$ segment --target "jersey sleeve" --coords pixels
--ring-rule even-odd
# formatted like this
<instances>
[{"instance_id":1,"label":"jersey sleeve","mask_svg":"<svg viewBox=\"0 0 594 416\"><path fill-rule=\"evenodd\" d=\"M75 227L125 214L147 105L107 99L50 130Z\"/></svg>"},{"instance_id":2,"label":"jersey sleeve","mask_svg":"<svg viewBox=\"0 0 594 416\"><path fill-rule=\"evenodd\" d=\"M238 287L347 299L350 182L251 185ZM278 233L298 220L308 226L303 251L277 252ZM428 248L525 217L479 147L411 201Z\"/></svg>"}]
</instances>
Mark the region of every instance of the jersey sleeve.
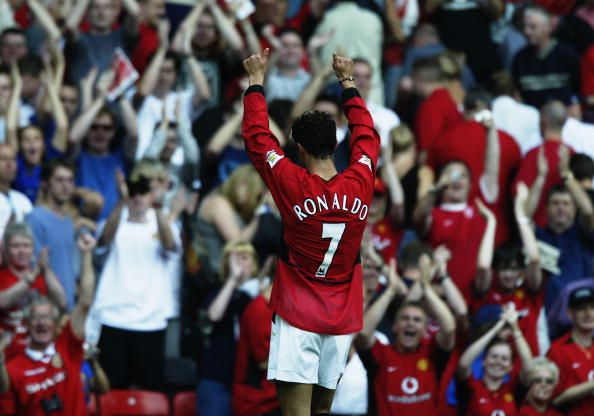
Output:
<instances>
[{"instance_id":1,"label":"jersey sleeve","mask_svg":"<svg viewBox=\"0 0 594 416\"><path fill-rule=\"evenodd\" d=\"M368 175L375 177L375 172L379 155L381 143L379 135L374 126L373 120L365 104L356 88L350 88L343 91L343 110L347 118L351 135L350 144L350 158L349 167L355 167L362 171L366 171ZM360 168L365 166L365 170Z\"/></svg>"},{"instance_id":2,"label":"jersey sleeve","mask_svg":"<svg viewBox=\"0 0 594 416\"><path fill-rule=\"evenodd\" d=\"M269 128L269 121L263 86L259 85L252 85L246 91L244 97L244 114L242 124L242 136L244 140L246 151L255 168L259 173L267 186L275 197L275 191L281 189L278 185L283 176L296 174L297 167L286 157L277 139Z\"/></svg>"}]
</instances>

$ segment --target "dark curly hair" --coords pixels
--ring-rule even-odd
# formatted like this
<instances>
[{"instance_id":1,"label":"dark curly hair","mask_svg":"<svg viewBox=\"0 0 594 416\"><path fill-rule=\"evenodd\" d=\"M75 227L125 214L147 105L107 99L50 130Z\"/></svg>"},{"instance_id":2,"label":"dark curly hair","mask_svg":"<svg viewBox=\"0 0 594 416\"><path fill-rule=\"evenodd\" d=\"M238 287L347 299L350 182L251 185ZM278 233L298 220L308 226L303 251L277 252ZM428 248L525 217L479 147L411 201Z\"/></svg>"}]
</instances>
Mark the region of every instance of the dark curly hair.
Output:
<instances>
[{"instance_id":1,"label":"dark curly hair","mask_svg":"<svg viewBox=\"0 0 594 416\"><path fill-rule=\"evenodd\" d=\"M292 129L292 136L295 143L300 144L308 153L316 158L324 159L330 157L333 153L337 145L336 134L336 124L327 113L318 111L307 111L300 116L293 122Z\"/></svg>"}]
</instances>

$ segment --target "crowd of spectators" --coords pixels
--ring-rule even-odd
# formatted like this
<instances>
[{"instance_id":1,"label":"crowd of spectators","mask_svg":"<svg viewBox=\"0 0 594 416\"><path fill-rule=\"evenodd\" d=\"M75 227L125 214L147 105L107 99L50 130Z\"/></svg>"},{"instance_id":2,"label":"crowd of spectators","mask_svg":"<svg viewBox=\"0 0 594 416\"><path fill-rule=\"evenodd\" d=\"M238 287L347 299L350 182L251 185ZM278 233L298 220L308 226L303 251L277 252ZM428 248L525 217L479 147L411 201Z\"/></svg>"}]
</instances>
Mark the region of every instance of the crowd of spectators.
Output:
<instances>
[{"instance_id":1,"label":"crowd of spectators","mask_svg":"<svg viewBox=\"0 0 594 416\"><path fill-rule=\"evenodd\" d=\"M283 250L281 221L276 207L245 152L241 133L242 93L248 85L240 62L249 55L271 48L265 85L272 130L289 157L299 162L289 134L292 121L306 110L325 111L336 121L336 167L345 170L349 159L349 129L341 110L340 91L330 65L334 50L353 58L355 82L370 111L382 142L382 154L361 251L365 300L364 328L355 338L333 405L333 415L593 415L594 403L594 0L0 0L0 241L0 414L84 414L91 393L133 388L171 392L181 388L196 390L198 415L207 416L279 415L274 385L266 379L272 312L267 304L274 281L275 257ZM128 88L114 91L123 76L115 64L125 54L139 75Z\"/></svg>"}]
</instances>

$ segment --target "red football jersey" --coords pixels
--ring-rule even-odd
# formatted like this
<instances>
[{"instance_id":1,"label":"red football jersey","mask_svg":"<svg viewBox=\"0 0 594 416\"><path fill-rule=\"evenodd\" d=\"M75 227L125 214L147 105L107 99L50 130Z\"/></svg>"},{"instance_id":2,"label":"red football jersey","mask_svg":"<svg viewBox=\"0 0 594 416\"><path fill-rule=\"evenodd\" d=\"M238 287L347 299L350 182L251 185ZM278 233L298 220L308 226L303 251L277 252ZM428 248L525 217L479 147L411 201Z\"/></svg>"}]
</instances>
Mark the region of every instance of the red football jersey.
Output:
<instances>
[{"instance_id":1,"label":"red football jersey","mask_svg":"<svg viewBox=\"0 0 594 416\"><path fill-rule=\"evenodd\" d=\"M445 88L441 88L436 90L428 97L423 101L418 110L415 120L415 132L419 149L429 151L446 131L458 124L463 122L463 116L456 103L452 98L449 92Z\"/></svg>"},{"instance_id":2,"label":"red football jersey","mask_svg":"<svg viewBox=\"0 0 594 416\"><path fill-rule=\"evenodd\" d=\"M469 167L471 179L471 190L469 196L469 201L473 201L475 197L479 197L486 202L480 188L479 183L485 167L485 154L487 142L487 131L483 126L474 121L468 121L457 125L450 129L436 141L434 146L429 151L428 164L437 172L450 161L455 160L462 161ZM504 243L509 237L509 217L508 213L510 200L508 194L508 190L516 173L522 159L521 151L516 141L506 133L499 131L500 158L499 169L499 189L497 201L487 204L493 211L497 219L496 244Z\"/></svg>"},{"instance_id":3,"label":"red football jersey","mask_svg":"<svg viewBox=\"0 0 594 416\"><path fill-rule=\"evenodd\" d=\"M273 313L264 297L259 295L247 306L242 316L240 324L240 334L237 348L232 399L232 405L234 414L247 416L264 414L280 408L280 404L276 398L276 391L274 383L266 378L266 370L260 368L259 364L266 361L269 355Z\"/></svg>"},{"instance_id":4,"label":"red football jersey","mask_svg":"<svg viewBox=\"0 0 594 416\"><path fill-rule=\"evenodd\" d=\"M70 415L75 416L87 414L84 397L83 387L80 375L81 367L84 359L83 340L78 339L72 331L71 325L69 322L55 341L56 354L47 362L33 360L26 353L22 353L10 361L6 365L10 380L10 384L17 410L17 414L25 414L29 416L41 416L47 414L42 410L41 403L42 399L51 399L55 393L63 405L63 410L51 414L55 415Z\"/></svg>"},{"instance_id":5,"label":"red football jersey","mask_svg":"<svg viewBox=\"0 0 594 416\"><path fill-rule=\"evenodd\" d=\"M271 308L293 326L311 332L334 335L353 333L362 329L362 274L359 259L360 246L372 197L376 166L380 148L380 140L370 115L356 89L345 90L343 94L345 112L351 133L350 146L350 165L345 171L326 181L291 162L285 155L273 133L269 130L266 103L261 86L252 86L247 90L244 100L243 136L249 157L268 187L282 217L283 229L281 248L271 300Z\"/></svg>"},{"instance_id":6,"label":"red football jersey","mask_svg":"<svg viewBox=\"0 0 594 416\"><path fill-rule=\"evenodd\" d=\"M470 305L473 281L475 277L477 258L486 223L474 205L458 204L443 204L433 209L431 216L431 224L427 240L433 248L443 244L451 251L452 257L448 264L448 272Z\"/></svg>"},{"instance_id":7,"label":"red football jersey","mask_svg":"<svg viewBox=\"0 0 594 416\"><path fill-rule=\"evenodd\" d=\"M528 404L524 404L520 409L519 416L562 416L563 414L551 406L548 407L544 413L538 412L535 408Z\"/></svg>"},{"instance_id":8,"label":"red football jersey","mask_svg":"<svg viewBox=\"0 0 594 416\"><path fill-rule=\"evenodd\" d=\"M389 216L387 215L371 227L371 237L373 246L380 254L384 262L388 264L391 259L395 258L404 234L404 229L402 228L395 229Z\"/></svg>"},{"instance_id":9,"label":"red football jersey","mask_svg":"<svg viewBox=\"0 0 594 416\"><path fill-rule=\"evenodd\" d=\"M382 344L376 340L372 348L359 354L364 363L369 375L373 378L373 383L378 415L383 416L395 415L402 416L413 416L437 414L438 377L435 365L437 361L437 346L434 339L423 339L417 351L410 353L399 353L394 346Z\"/></svg>"},{"instance_id":10,"label":"red football jersey","mask_svg":"<svg viewBox=\"0 0 594 416\"><path fill-rule=\"evenodd\" d=\"M555 392L555 396L560 394L572 386L588 381L594 380L594 344L587 350L574 342L570 332L557 340L552 344L547 356L556 363L560 371L560 379ZM590 394L568 407L567 416L592 416L594 409L594 395Z\"/></svg>"},{"instance_id":11,"label":"red football jersey","mask_svg":"<svg viewBox=\"0 0 594 416\"><path fill-rule=\"evenodd\" d=\"M471 309L473 313L483 306L490 304L494 304L503 305L513 303L519 314L519 325L534 356L538 356L542 355L539 347L538 338L538 320L544 312L544 289L537 293L532 293L523 285L511 293L507 294L497 289L495 281L489 291L482 297L474 296L472 300Z\"/></svg>"},{"instance_id":12,"label":"red football jersey","mask_svg":"<svg viewBox=\"0 0 594 416\"><path fill-rule=\"evenodd\" d=\"M518 413L514 395L516 386L516 380L511 382L502 384L497 391L490 391L482 380L477 380L471 376L463 381L458 381L457 387L461 405L463 402L466 406L465 416L516 416Z\"/></svg>"},{"instance_id":13,"label":"red football jersey","mask_svg":"<svg viewBox=\"0 0 594 416\"><path fill-rule=\"evenodd\" d=\"M523 181L530 189L538 174L537 166L538 154L541 147L544 147L544 151L549 167L548 171L537 209L534 215L535 224L541 227L545 227L547 223L546 206L546 202L549 191L552 187L562 182L558 169L556 168L559 164L559 148L562 143L557 141L550 140L546 140L543 144L533 149L527 153L522 161L517 175L512 186L512 192L515 194L518 182Z\"/></svg>"}]
</instances>

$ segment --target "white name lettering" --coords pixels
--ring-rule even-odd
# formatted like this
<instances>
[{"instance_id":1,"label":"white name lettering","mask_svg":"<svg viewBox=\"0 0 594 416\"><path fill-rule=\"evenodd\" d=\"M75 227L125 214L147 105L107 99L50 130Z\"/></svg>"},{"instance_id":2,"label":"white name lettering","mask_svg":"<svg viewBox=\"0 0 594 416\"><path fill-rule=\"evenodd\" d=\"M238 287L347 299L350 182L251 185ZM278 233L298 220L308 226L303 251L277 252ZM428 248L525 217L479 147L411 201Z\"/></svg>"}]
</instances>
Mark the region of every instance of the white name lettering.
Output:
<instances>
[{"instance_id":1,"label":"white name lettering","mask_svg":"<svg viewBox=\"0 0 594 416\"><path fill-rule=\"evenodd\" d=\"M351 200L347 195L338 195L337 193L333 193L331 197L324 195L314 197L305 199L302 204L297 204L293 206L293 210L299 221L302 221L310 216L327 211L336 210L344 211L357 216L361 221L365 220L368 214L369 207L363 203L361 199L356 197ZM328 198L331 198L332 203L330 207L328 202Z\"/></svg>"}]
</instances>

